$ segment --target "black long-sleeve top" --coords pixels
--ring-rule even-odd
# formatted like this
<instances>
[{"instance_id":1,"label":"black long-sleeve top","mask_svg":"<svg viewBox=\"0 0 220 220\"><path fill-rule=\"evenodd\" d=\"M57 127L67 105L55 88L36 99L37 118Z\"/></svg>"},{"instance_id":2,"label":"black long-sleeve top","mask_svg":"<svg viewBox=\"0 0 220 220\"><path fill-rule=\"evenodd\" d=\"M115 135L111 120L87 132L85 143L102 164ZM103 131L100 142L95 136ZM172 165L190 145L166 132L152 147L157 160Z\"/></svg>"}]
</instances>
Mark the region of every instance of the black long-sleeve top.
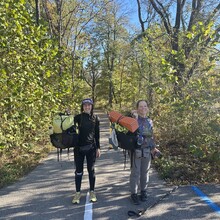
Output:
<instances>
[{"instance_id":1,"label":"black long-sleeve top","mask_svg":"<svg viewBox=\"0 0 220 220\"><path fill-rule=\"evenodd\" d=\"M79 146L83 146L95 143L96 148L100 148L100 129L99 125L100 125L99 119L97 116L88 114L89 113L83 113L76 115L74 118L74 124L77 125L79 133Z\"/></svg>"}]
</instances>

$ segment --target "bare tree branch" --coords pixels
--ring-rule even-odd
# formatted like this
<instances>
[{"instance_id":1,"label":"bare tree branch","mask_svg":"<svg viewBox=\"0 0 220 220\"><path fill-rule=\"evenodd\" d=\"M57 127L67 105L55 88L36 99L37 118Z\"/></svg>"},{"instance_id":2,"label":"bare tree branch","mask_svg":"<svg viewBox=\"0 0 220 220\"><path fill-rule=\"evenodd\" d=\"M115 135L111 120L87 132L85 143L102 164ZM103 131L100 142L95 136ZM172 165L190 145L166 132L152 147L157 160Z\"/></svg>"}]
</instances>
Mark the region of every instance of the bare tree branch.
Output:
<instances>
[{"instance_id":1,"label":"bare tree branch","mask_svg":"<svg viewBox=\"0 0 220 220\"><path fill-rule=\"evenodd\" d=\"M145 30L144 23L142 19L141 8L140 0L137 0L138 8L138 15L139 21L141 25L142 32L146 31Z\"/></svg>"},{"instance_id":2,"label":"bare tree branch","mask_svg":"<svg viewBox=\"0 0 220 220\"><path fill-rule=\"evenodd\" d=\"M164 14L157 6L157 5L154 0L150 0L151 3L156 12L159 14L163 22L165 27L168 34L172 34L172 31L171 26L169 20L167 20L167 15ZM157 2L158 4L158 1L156 0ZM161 6L161 3L160 4Z\"/></svg>"}]
</instances>

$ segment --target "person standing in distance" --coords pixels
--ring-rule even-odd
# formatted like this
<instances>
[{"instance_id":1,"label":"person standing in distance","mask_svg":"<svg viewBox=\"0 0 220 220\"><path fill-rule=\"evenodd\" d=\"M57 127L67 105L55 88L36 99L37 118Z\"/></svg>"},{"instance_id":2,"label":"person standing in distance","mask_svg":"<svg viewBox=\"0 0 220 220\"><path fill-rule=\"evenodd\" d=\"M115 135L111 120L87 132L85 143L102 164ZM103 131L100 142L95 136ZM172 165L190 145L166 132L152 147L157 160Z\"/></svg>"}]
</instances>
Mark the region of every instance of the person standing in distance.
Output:
<instances>
[{"instance_id":1,"label":"person standing in distance","mask_svg":"<svg viewBox=\"0 0 220 220\"><path fill-rule=\"evenodd\" d=\"M93 110L94 106L93 100L89 98L82 100L81 107L81 113L74 117L74 123L78 129L79 137L78 146L74 148L75 175L75 180L76 192L71 203L75 204L79 204L81 196L81 185L83 173L84 160L86 157L87 163L87 169L89 177L90 195L90 202L96 202L97 198L94 191L95 189L95 164L96 158L100 157L100 125L99 118L93 114Z\"/></svg>"},{"instance_id":2,"label":"person standing in distance","mask_svg":"<svg viewBox=\"0 0 220 220\"><path fill-rule=\"evenodd\" d=\"M149 172L151 164L151 152L156 150L156 148L153 137L153 123L151 119L147 117L149 111L147 101L143 100L139 100L136 105L136 109L131 112L132 116L137 119L139 127L137 131L137 146L135 150L131 151L131 162L130 185L131 199L134 205L139 205L139 198L138 194L140 193L140 197L141 201L147 201L147 189L149 181ZM137 191L140 190L140 192Z\"/></svg>"}]
</instances>

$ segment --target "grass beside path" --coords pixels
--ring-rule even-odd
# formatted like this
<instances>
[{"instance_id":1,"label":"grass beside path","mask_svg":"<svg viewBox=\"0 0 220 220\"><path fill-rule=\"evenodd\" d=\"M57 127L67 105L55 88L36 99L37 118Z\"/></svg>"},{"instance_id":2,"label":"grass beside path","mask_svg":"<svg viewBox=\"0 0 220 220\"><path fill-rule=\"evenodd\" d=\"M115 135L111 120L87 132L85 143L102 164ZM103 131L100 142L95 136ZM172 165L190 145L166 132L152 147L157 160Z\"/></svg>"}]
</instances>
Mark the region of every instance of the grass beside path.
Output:
<instances>
[{"instance_id":1,"label":"grass beside path","mask_svg":"<svg viewBox=\"0 0 220 220\"><path fill-rule=\"evenodd\" d=\"M0 188L4 187L13 183L34 169L44 157L46 157L52 148L51 145L47 144L48 145L43 145L39 144L31 148L16 148L2 151L0 155Z\"/></svg>"},{"instance_id":2,"label":"grass beside path","mask_svg":"<svg viewBox=\"0 0 220 220\"><path fill-rule=\"evenodd\" d=\"M47 133L42 135L43 139L39 143L35 144L31 143L30 146L24 147L20 147L8 148L0 149L0 188L2 188L11 184L15 182L20 178L26 175L30 172L38 165L40 161L46 157L51 150L54 150L54 148L50 142L49 135L47 137ZM105 114L104 111L100 110L96 110L97 115L98 114Z\"/></svg>"}]
</instances>

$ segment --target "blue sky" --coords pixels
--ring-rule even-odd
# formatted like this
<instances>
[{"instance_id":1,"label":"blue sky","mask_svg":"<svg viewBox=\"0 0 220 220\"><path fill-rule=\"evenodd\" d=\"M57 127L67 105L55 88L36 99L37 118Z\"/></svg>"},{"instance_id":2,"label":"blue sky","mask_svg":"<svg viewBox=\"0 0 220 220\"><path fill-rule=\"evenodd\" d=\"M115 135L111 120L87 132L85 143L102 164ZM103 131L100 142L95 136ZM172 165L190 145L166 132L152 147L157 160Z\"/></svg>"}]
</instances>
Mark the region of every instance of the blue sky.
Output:
<instances>
[{"instance_id":1,"label":"blue sky","mask_svg":"<svg viewBox=\"0 0 220 220\"><path fill-rule=\"evenodd\" d=\"M132 24L134 24L139 25L138 18L137 5L137 1L135 0L118 0L119 2L123 2L122 3L126 9L127 10L130 12L128 16Z\"/></svg>"}]
</instances>

